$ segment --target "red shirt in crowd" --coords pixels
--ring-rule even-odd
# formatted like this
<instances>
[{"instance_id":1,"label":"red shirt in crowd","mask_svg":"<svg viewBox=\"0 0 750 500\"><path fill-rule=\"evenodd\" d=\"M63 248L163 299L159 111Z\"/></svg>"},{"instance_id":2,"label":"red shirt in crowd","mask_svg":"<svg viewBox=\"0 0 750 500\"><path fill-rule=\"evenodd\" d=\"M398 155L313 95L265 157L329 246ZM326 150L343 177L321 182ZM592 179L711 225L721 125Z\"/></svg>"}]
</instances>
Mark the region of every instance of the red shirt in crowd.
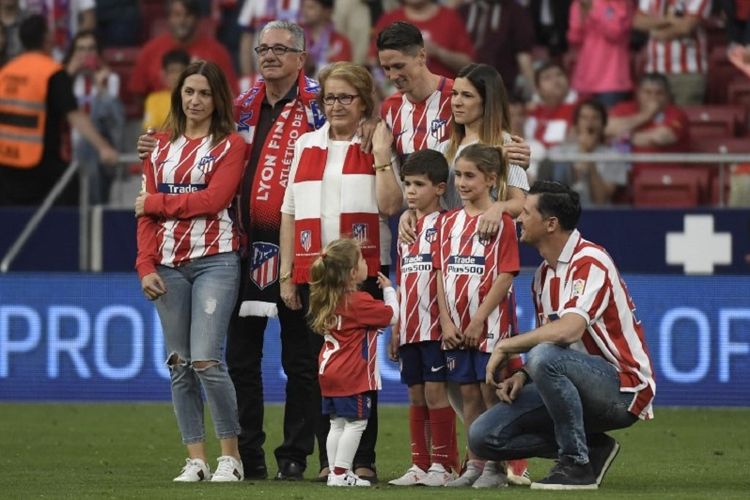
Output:
<instances>
[{"instance_id":1,"label":"red shirt in crowd","mask_svg":"<svg viewBox=\"0 0 750 500\"><path fill-rule=\"evenodd\" d=\"M216 63L223 71L234 95L238 94L238 80L228 52L216 39L204 34L200 34L191 42L183 46L168 32L151 39L140 51L129 82L129 90L134 93L144 95L167 87L162 77L162 58L168 52L174 49L181 48L188 52L193 59L202 59Z\"/></svg>"},{"instance_id":2,"label":"red shirt in crowd","mask_svg":"<svg viewBox=\"0 0 750 500\"><path fill-rule=\"evenodd\" d=\"M671 145L659 146L633 146L633 152L640 153L663 152L684 152L689 150L689 122L685 113L678 107L674 105L668 105L664 111L656 114L652 120L634 130L633 133L640 132L662 126L666 126L670 128L678 138L678 141ZM609 113L611 117L625 117L635 115L640 111L637 102L633 101L627 102L619 103L612 108Z\"/></svg>"}]
</instances>

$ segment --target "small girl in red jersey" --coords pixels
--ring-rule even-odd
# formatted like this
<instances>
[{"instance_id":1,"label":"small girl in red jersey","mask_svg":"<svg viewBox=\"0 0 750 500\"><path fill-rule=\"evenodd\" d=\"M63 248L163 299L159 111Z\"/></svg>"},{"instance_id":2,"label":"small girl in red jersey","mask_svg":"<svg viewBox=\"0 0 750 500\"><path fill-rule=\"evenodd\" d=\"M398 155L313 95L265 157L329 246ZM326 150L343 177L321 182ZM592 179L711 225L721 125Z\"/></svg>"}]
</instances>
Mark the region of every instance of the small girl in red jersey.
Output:
<instances>
[{"instance_id":1,"label":"small girl in red jersey","mask_svg":"<svg viewBox=\"0 0 750 500\"><path fill-rule=\"evenodd\" d=\"M367 264L362 255L358 242L352 239L340 239L329 243L311 268L309 319L311 328L326 337L320 354L318 375L322 398L323 414L330 414L330 429L327 440L327 448L330 471L327 482L328 486L370 486L370 482L360 478L351 470L354 456L368 421L373 392L380 389L380 377L376 358L377 338L380 329L396 324L398 317L398 305L395 291L389 279L384 274L378 273L378 284L383 289L384 301L376 300L366 292L358 290L358 286L367 278Z\"/></svg>"}]
</instances>

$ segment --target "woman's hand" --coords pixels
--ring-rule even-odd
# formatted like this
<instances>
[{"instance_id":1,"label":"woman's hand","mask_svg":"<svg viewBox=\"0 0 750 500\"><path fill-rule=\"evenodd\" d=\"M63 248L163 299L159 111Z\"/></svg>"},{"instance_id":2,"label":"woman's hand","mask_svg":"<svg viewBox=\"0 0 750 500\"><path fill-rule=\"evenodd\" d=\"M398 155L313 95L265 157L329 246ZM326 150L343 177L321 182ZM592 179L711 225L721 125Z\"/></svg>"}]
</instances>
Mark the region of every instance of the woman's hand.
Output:
<instances>
[{"instance_id":1,"label":"woman's hand","mask_svg":"<svg viewBox=\"0 0 750 500\"><path fill-rule=\"evenodd\" d=\"M156 147L158 141L153 136L156 130L149 128L146 133L139 136L137 143L137 150L139 159L143 160L149 156L153 151Z\"/></svg>"},{"instance_id":2,"label":"woman's hand","mask_svg":"<svg viewBox=\"0 0 750 500\"><path fill-rule=\"evenodd\" d=\"M390 279L382 273L378 271L377 280L378 284L381 289L384 289L388 287L392 287L392 283Z\"/></svg>"},{"instance_id":3,"label":"woman's hand","mask_svg":"<svg viewBox=\"0 0 750 500\"><path fill-rule=\"evenodd\" d=\"M363 119L360 123L356 134L361 138L361 147L364 153L370 153L373 146L373 136L380 119L376 117L367 119Z\"/></svg>"},{"instance_id":4,"label":"woman's hand","mask_svg":"<svg viewBox=\"0 0 750 500\"><path fill-rule=\"evenodd\" d=\"M409 209L404 211L400 218L399 217L398 233L399 238L404 242L411 245L416 239L416 214L414 210Z\"/></svg>"},{"instance_id":5,"label":"woman's hand","mask_svg":"<svg viewBox=\"0 0 750 500\"><path fill-rule=\"evenodd\" d=\"M512 142L503 145L507 155L508 162L519 166L526 170L530 164L530 157L531 155L530 146L522 137L515 135L511 135Z\"/></svg>"},{"instance_id":6,"label":"woman's hand","mask_svg":"<svg viewBox=\"0 0 750 500\"><path fill-rule=\"evenodd\" d=\"M287 279L280 284L280 296L285 305L291 310L298 310L302 308L301 302L296 284L291 281L291 279Z\"/></svg>"},{"instance_id":7,"label":"woman's hand","mask_svg":"<svg viewBox=\"0 0 750 500\"><path fill-rule=\"evenodd\" d=\"M145 215L145 203L146 199L149 195L146 191L141 191L135 201L135 214L136 218L141 217Z\"/></svg>"},{"instance_id":8,"label":"woman's hand","mask_svg":"<svg viewBox=\"0 0 750 500\"><path fill-rule=\"evenodd\" d=\"M477 228L477 233L479 237L480 241L488 241L495 237L499 230L503 211L501 205L498 203L494 203L480 216Z\"/></svg>"},{"instance_id":9,"label":"woman's hand","mask_svg":"<svg viewBox=\"0 0 750 500\"><path fill-rule=\"evenodd\" d=\"M383 120L380 120L375 127L372 137L372 150L374 156L381 156L390 158L393 140L393 136L391 131Z\"/></svg>"},{"instance_id":10,"label":"woman's hand","mask_svg":"<svg viewBox=\"0 0 750 500\"><path fill-rule=\"evenodd\" d=\"M143 277L141 281L142 290L148 300L154 300L163 295L167 292L164 282L158 273L154 272Z\"/></svg>"}]
</instances>

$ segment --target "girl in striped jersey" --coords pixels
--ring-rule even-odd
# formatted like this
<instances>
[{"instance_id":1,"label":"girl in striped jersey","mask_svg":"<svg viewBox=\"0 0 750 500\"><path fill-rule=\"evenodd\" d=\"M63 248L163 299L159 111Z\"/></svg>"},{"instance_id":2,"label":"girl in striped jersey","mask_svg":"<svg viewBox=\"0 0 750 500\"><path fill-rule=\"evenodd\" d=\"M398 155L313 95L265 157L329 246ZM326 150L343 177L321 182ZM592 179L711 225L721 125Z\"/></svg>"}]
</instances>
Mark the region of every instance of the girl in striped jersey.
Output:
<instances>
[{"instance_id":1,"label":"girl in striped jersey","mask_svg":"<svg viewBox=\"0 0 750 500\"><path fill-rule=\"evenodd\" d=\"M229 322L237 297L239 281L238 235L234 220L234 201L243 171L245 151L245 141L233 131L232 104L228 82L218 66L210 62L196 61L187 67L172 93L168 128L172 134L157 134L158 145L144 163L144 190L136 199L135 210L138 221L138 253L136 266L144 293L149 300L154 300L162 324L168 356L173 403L180 431L189 456L181 473L174 480L179 482L214 481L240 481L244 476L236 439L240 432L235 390L223 361L223 348ZM206 394L222 454L212 477L204 449L203 402L200 389Z\"/></svg>"},{"instance_id":2,"label":"girl in striped jersey","mask_svg":"<svg viewBox=\"0 0 750 500\"><path fill-rule=\"evenodd\" d=\"M378 273L378 284L382 289L385 302L374 299L369 293L357 289L368 277L368 266L357 241L345 237L329 243L311 266L309 317L312 330L326 337L320 353L318 376L322 398L322 413L330 415L330 428L326 443L330 471L327 480L328 486L370 486L370 482L357 476L351 469L362 434L366 428L373 400L372 394L380 388L380 377L377 365L377 337L379 329L395 324L398 318L398 300L390 281L383 273Z\"/></svg>"},{"instance_id":3,"label":"girl in striped jersey","mask_svg":"<svg viewBox=\"0 0 750 500\"><path fill-rule=\"evenodd\" d=\"M465 206L445 214L440 223L435 253L437 274L438 298L443 345L445 351L448 382L460 384L463 420L467 430L473 421L489 407L498 402L493 389L484 383L486 366L495 343L500 339L513 335L516 330L515 305L512 293L512 282L520 267L515 225L508 214L503 215L497 235L488 239L477 233L479 218L495 203L493 193L497 189L497 199L504 200L507 187L507 161L502 148L477 144L466 147L459 155L455 165L456 188ZM448 482L446 486L498 487L507 485L507 478L495 462L482 462L469 449L469 459L466 470L458 479ZM520 368L520 358L514 358L511 368Z\"/></svg>"}]
</instances>

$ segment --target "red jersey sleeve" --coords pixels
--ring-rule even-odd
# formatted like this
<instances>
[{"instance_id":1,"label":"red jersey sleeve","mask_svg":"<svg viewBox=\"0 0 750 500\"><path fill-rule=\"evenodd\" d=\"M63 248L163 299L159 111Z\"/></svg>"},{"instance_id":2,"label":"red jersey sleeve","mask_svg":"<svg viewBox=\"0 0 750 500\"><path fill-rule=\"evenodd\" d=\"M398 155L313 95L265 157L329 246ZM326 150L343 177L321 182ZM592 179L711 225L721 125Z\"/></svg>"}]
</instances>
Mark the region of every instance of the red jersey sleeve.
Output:
<instances>
[{"instance_id":1,"label":"red jersey sleeve","mask_svg":"<svg viewBox=\"0 0 750 500\"><path fill-rule=\"evenodd\" d=\"M443 257L442 253L443 243L442 245L443 237L443 230L444 232L443 224L445 215L441 214L435 222L434 228L436 229L436 237L431 243L431 251L433 258L432 266L434 271L442 270Z\"/></svg>"},{"instance_id":2,"label":"red jersey sleeve","mask_svg":"<svg viewBox=\"0 0 750 500\"><path fill-rule=\"evenodd\" d=\"M135 266L140 279L141 278L156 271L156 265L159 261L158 254L158 244L157 239L158 225L151 216L146 215L138 218L137 225L137 256ZM143 170L144 188L147 193L156 193L156 188L152 164L149 156L143 163Z\"/></svg>"},{"instance_id":3,"label":"red jersey sleeve","mask_svg":"<svg viewBox=\"0 0 750 500\"><path fill-rule=\"evenodd\" d=\"M507 214L503 212L502 223L502 229L498 236L500 239L500 249L498 256L497 268L499 273L509 273L517 276L520 269L520 264L519 251L515 225L511 217Z\"/></svg>"},{"instance_id":4,"label":"red jersey sleeve","mask_svg":"<svg viewBox=\"0 0 750 500\"><path fill-rule=\"evenodd\" d=\"M242 137L237 134L231 134L225 141L215 148L226 148L225 154L218 161L207 187L200 191L190 193L174 194L157 193L146 197L145 212L149 215L168 218L186 219L199 216L214 215L228 206L237 192L244 169L244 163L246 145Z\"/></svg>"},{"instance_id":5,"label":"red jersey sleeve","mask_svg":"<svg viewBox=\"0 0 750 500\"><path fill-rule=\"evenodd\" d=\"M391 307L379 300L373 298L369 293L360 291L353 294L351 298L350 309L356 310L356 321L361 325L366 327L383 328L389 326L394 313Z\"/></svg>"},{"instance_id":6,"label":"red jersey sleeve","mask_svg":"<svg viewBox=\"0 0 750 500\"><path fill-rule=\"evenodd\" d=\"M608 274L606 269L591 258L579 264L568 279L570 286L570 294L561 311L560 316L570 312L578 314L586 320L587 324L591 324L596 318L600 317L607 305L610 292Z\"/></svg>"}]
</instances>

